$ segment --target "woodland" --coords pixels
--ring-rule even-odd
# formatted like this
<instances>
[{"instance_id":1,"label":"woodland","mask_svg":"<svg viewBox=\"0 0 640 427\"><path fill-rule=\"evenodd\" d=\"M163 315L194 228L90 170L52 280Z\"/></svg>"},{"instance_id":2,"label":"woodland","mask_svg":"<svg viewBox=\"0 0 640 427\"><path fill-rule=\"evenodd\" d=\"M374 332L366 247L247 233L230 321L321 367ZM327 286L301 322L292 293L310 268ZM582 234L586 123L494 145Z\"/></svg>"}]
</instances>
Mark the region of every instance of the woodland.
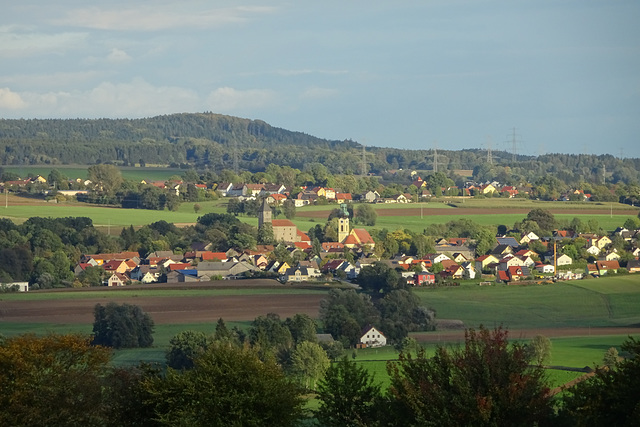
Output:
<instances>
[{"instance_id":1,"label":"woodland","mask_svg":"<svg viewBox=\"0 0 640 427\"><path fill-rule=\"evenodd\" d=\"M264 122L204 112L176 114L139 119L0 119L0 162L5 165L54 165L73 164L86 165L108 163L124 166L164 165L202 170L220 171L224 169L262 172L271 164L301 169L308 163L320 163L327 166L332 174L359 174L363 172L379 174L400 169L429 171L442 170L473 170L476 180L497 180L505 184L512 185L522 181L531 182L548 174L570 185L585 182L594 184L617 183L627 184L640 182L640 159L598 155L553 153L536 156L522 155L498 150L488 153L486 149L447 150L445 146L437 150L427 147L417 150L377 147L366 147L353 140L326 140L303 133L274 127Z\"/></svg>"}]
</instances>

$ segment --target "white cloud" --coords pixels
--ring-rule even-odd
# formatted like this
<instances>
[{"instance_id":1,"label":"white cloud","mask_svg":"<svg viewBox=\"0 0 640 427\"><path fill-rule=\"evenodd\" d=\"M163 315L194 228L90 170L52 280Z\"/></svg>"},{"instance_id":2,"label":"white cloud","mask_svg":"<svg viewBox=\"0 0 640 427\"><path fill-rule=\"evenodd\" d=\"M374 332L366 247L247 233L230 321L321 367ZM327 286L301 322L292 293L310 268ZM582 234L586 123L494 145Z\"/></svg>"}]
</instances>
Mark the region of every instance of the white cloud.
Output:
<instances>
[{"instance_id":1,"label":"white cloud","mask_svg":"<svg viewBox=\"0 0 640 427\"><path fill-rule=\"evenodd\" d=\"M223 112L227 113L244 109L259 108L270 106L277 102L277 95L274 91L270 90L255 89L251 90L238 90L228 87L222 87L211 92L207 99L207 110Z\"/></svg>"},{"instance_id":2,"label":"white cloud","mask_svg":"<svg viewBox=\"0 0 640 427\"><path fill-rule=\"evenodd\" d=\"M324 70L302 69L292 69L288 70L279 70L275 73L284 76L295 76L312 74L335 75L341 75L348 74L348 70Z\"/></svg>"},{"instance_id":3,"label":"white cloud","mask_svg":"<svg viewBox=\"0 0 640 427\"><path fill-rule=\"evenodd\" d=\"M308 99L323 99L335 97L339 94L339 91L335 89L324 88L318 87L310 87L301 94L301 98Z\"/></svg>"},{"instance_id":4,"label":"white cloud","mask_svg":"<svg viewBox=\"0 0 640 427\"><path fill-rule=\"evenodd\" d=\"M25 108L27 105L18 93L13 92L8 88L0 88L0 109L16 110Z\"/></svg>"},{"instance_id":5,"label":"white cloud","mask_svg":"<svg viewBox=\"0 0 640 427\"><path fill-rule=\"evenodd\" d=\"M271 13L275 8L267 7L236 7L199 10L195 7L187 7L182 2L162 5L155 4L151 6L126 7L109 10L97 7L75 9L68 12L64 18L52 20L54 24L106 30L154 31L178 28L209 28L234 23L247 22L252 15Z\"/></svg>"},{"instance_id":6,"label":"white cloud","mask_svg":"<svg viewBox=\"0 0 640 427\"><path fill-rule=\"evenodd\" d=\"M5 27L9 31L4 31L0 30L0 57L22 57L32 55L36 53L60 53L68 50L75 49L83 45L89 34L80 32L66 32L54 34L48 34L37 32L17 32Z\"/></svg>"},{"instance_id":7,"label":"white cloud","mask_svg":"<svg viewBox=\"0 0 640 427\"><path fill-rule=\"evenodd\" d=\"M107 117L140 117L186 111L198 111L203 109L197 93L189 89L169 86L154 86L141 79L135 79L128 83L120 83L104 82L86 91L77 90L40 93L30 92L14 93L7 89L0 91L0 114L10 117L18 117L12 110L21 105L29 107L29 117L56 117L65 118L84 117L88 118ZM19 100L24 100L22 105Z\"/></svg>"},{"instance_id":8,"label":"white cloud","mask_svg":"<svg viewBox=\"0 0 640 427\"><path fill-rule=\"evenodd\" d=\"M120 49L116 48L113 48L107 57L107 61L116 63L129 61L131 58L126 52Z\"/></svg>"}]
</instances>

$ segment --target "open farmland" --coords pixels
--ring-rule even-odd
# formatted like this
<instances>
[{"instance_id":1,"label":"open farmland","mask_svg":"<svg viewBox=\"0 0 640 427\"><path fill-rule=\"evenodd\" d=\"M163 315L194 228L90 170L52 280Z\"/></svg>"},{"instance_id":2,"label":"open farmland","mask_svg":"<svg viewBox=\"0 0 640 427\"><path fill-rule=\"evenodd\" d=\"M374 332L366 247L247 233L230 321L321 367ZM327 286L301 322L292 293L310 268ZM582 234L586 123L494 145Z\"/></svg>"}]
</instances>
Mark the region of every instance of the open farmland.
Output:
<instances>
[{"instance_id":1,"label":"open farmland","mask_svg":"<svg viewBox=\"0 0 640 427\"><path fill-rule=\"evenodd\" d=\"M637 216L638 210L627 205L615 203L608 205L586 203L576 204L572 203L525 201L517 199L471 199L463 203L456 202L457 207L444 203L374 205L378 216L376 225L366 229L381 228L393 229L402 228L421 233L429 224L437 224L459 219L470 219L479 224L492 226L505 225L509 227L524 218L531 209L536 208L548 209L555 215L556 219L569 221L576 217L585 222L594 218L603 229L612 231L629 219ZM182 203L179 209L174 212L166 210L161 211L107 207L74 202L58 204L47 203L43 199L10 195L7 201L8 206L0 210L0 217L9 218L18 223L34 216L49 217L64 217L75 216L91 218L95 226L107 229L111 226L120 227L132 225L139 226L162 220L179 225L186 225L196 223L198 217L208 213L226 213L226 199L200 202L201 210L196 214L193 209L194 203ZM318 224L323 224L331 211L338 206L333 204L320 206L309 206L298 209L296 217L293 221L303 232ZM257 218L239 215L239 220L257 226Z\"/></svg>"},{"instance_id":2,"label":"open farmland","mask_svg":"<svg viewBox=\"0 0 640 427\"><path fill-rule=\"evenodd\" d=\"M214 323L220 318L231 321L251 320L258 316L273 312L285 317L298 313L305 313L317 319L319 303L327 292L322 289L306 288L297 288L278 284L275 280L257 280L235 282L231 287L226 283L217 283L190 285L181 289L174 286L158 285L144 285L116 289L110 288L68 289L53 291L37 291L26 294L8 294L0 296L0 322L15 323L87 324L93 323L93 310L96 304L106 304L110 302L137 304L151 316L157 324Z\"/></svg>"}]
</instances>

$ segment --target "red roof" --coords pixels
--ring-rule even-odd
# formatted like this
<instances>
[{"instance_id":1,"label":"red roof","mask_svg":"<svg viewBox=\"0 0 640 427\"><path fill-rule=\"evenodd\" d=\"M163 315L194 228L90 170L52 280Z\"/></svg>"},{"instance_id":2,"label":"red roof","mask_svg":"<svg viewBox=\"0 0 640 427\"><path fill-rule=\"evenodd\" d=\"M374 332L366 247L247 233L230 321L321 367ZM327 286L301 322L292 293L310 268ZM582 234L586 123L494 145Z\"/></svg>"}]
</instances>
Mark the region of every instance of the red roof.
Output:
<instances>
[{"instance_id":1,"label":"red roof","mask_svg":"<svg viewBox=\"0 0 640 427\"><path fill-rule=\"evenodd\" d=\"M355 245L360 244L355 236L350 234L344 241L343 243L346 245Z\"/></svg>"},{"instance_id":2,"label":"red roof","mask_svg":"<svg viewBox=\"0 0 640 427\"><path fill-rule=\"evenodd\" d=\"M301 242L310 242L310 237L309 239L308 235L297 229L296 228L297 234L297 235L300 239Z\"/></svg>"},{"instance_id":3,"label":"red roof","mask_svg":"<svg viewBox=\"0 0 640 427\"><path fill-rule=\"evenodd\" d=\"M294 246L302 250L305 250L311 248L312 246L310 243L302 241L303 242L294 242Z\"/></svg>"},{"instance_id":4,"label":"red roof","mask_svg":"<svg viewBox=\"0 0 640 427\"><path fill-rule=\"evenodd\" d=\"M508 269L509 274L511 277L516 276L521 276L523 275L522 268L519 266L509 266Z\"/></svg>"},{"instance_id":5,"label":"red roof","mask_svg":"<svg viewBox=\"0 0 640 427\"><path fill-rule=\"evenodd\" d=\"M179 270L188 269L192 267L190 263L174 263L169 265L169 270L172 271Z\"/></svg>"},{"instance_id":6,"label":"red roof","mask_svg":"<svg viewBox=\"0 0 640 427\"><path fill-rule=\"evenodd\" d=\"M505 282L510 280L508 275L506 271L504 271L500 270L499 272L498 270L498 276L499 280L504 281L506 281Z\"/></svg>"},{"instance_id":7,"label":"red roof","mask_svg":"<svg viewBox=\"0 0 640 427\"><path fill-rule=\"evenodd\" d=\"M295 224L291 221L287 219L273 219L272 222L272 227L278 227L276 226L283 227L295 227Z\"/></svg>"},{"instance_id":8,"label":"red roof","mask_svg":"<svg viewBox=\"0 0 640 427\"><path fill-rule=\"evenodd\" d=\"M341 243L337 242L324 242L322 244L321 242L322 249L325 251L329 251L327 250L337 248L339 249L343 249L344 247L345 246Z\"/></svg>"},{"instance_id":9,"label":"red roof","mask_svg":"<svg viewBox=\"0 0 640 427\"><path fill-rule=\"evenodd\" d=\"M616 270L620 268L619 262L616 260L612 260L614 261L596 261L596 267L597 265L598 270Z\"/></svg>"},{"instance_id":10,"label":"red roof","mask_svg":"<svg viewBox=\"0 0 640 427\"><path fill-rule=\"evenodd\" d=\"M285 200L287 199L286 195L277 193L273 193L275 194L271 194L270 197L271 197L276 201L280 201Z\"/></svg>"},{"instance_id":11,"label":"red roof","mask_svg":"<svg viewBox=\"0 0 640 427\"><path fill-rule=\"evenodd\" d=\"M360 244L364 245L369 244L373 244L375 243L373 239L366 229L356 228L352 230L356 235L358 239Z\"/></svg>"},{"instance_id":12,"label":"red roof","mask_svg":"<svg viewBox=\"0 0 640 427\"><path fill-rule=\"evenodd\" d=\"M202 260L202 261L206 261L217 260L223 261L227 259L227 255L223 252L218 252L204 251L199 254Z\"/></svg>"}]
</instances>

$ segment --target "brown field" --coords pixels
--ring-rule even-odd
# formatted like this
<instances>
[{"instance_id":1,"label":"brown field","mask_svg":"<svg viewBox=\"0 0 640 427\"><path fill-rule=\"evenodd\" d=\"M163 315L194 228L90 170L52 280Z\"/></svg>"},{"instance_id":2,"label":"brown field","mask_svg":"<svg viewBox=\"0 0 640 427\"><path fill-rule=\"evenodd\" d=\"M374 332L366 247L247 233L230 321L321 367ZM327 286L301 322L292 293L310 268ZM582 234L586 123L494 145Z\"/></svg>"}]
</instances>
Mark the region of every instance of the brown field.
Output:
<instances>
[{"instance_id":1,"label":"brown field","mask_svg":"<svg viewBox=\"0 0 640 427\"><path fill-rule=\"evenodd\" d=\"M129 296L117 297L119 289L93 288L87 291L69 290L61 290L53 292L87 292L87 298L77 298L42 300L0 301L0 330L2 322L53 323L62 324L91 324L94 318L93 311L97 303L105 304L109 302L136 304L151 316L156 324L177 324L215 322L221 317L229 321L253 320L257 316L273 312L284 318L292 316L297 313L305 313L317 319L320 301L324 298L324 294L283 294L199 296L185 296L175 297L138 295L134 297ZM240 281L230 284L217 284L191 285L192 288L214 288L223 289L233 287L269 288L282 287L273 281L265 280L243 285ZM174 289L176 285L154 285L154 289ZM98 292L110 292L109 298L95 297ZM131 289L136 287L130 286L122 289Z\"/></svg>"}]
</instances>

